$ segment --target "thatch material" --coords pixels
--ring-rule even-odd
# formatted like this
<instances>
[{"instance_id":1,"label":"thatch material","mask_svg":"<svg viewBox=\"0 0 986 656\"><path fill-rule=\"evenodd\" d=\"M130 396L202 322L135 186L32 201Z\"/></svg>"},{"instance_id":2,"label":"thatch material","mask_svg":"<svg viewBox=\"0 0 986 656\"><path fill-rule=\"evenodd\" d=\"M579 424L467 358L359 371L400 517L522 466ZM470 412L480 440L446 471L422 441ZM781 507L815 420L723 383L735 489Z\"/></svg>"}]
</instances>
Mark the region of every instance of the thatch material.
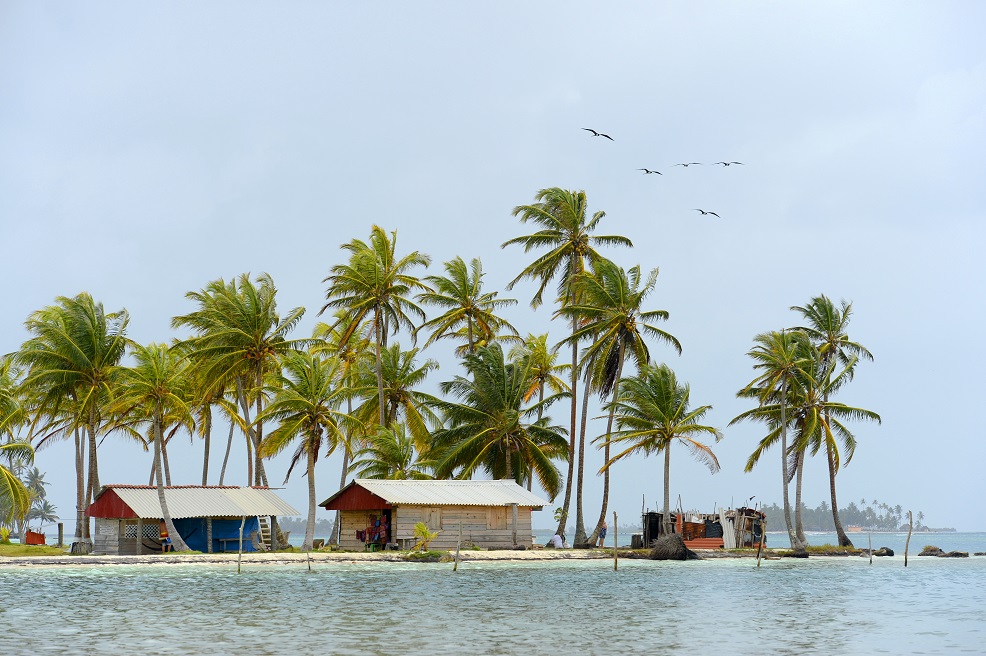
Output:
<instances>
[{"instance_id":1,"label":"thatch material","mask_svg":"<svg viewBox=\"0 0 986 656\"><path fill-rule=\"evenodd\" d=\"M660 537L653 541L649 556L650 559L657 560L692 560L701 558L694 552L685 547L684 542L680 536L676 534L669 534Z\"/></svg>"}]
</instances>

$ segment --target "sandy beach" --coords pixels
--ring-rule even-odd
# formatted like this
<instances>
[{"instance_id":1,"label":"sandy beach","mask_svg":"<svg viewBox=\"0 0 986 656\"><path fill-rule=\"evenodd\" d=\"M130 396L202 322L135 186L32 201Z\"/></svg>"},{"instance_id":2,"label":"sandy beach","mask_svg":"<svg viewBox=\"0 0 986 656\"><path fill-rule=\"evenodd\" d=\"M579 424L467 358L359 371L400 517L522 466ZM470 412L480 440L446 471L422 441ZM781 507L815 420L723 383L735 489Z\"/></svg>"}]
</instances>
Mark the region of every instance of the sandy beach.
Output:
<instances>
[{"instance_id":1,"label":"sandy beach","mask_svg":"<svg viewBox=\"0 0 986 656\"><path fill-rule=\"evenodd\" d=\"M235 553L205 554L169 554L117 555L0 557L0 567L54 567L136 565L225 565L236 564L239 556ZM537 561L613 559L612 551L567 549L563 550L544 549L540 550L513 550L463 551L459 554L462 562L496 561ZM394 551L375 552L311 552L310 559L313 564L335 563L340 564L378 562L416 562L408 557L408 552ZM303 565L310 556L304 553L254 553L242 554L242 565ZM735 558L756 557L755 552L743 552L715 550L696 551L703 558ZM620 551L620 559L641 559L637 553Z\"/></svg>"}]
</instances>

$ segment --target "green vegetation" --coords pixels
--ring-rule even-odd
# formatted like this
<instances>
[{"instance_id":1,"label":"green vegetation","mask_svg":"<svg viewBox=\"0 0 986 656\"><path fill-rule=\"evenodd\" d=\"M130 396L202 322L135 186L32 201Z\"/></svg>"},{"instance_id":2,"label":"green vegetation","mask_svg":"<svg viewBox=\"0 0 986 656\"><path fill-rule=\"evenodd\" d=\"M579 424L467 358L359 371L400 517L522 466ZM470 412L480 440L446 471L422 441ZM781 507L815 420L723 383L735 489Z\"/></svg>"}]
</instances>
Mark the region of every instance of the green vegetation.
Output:
<instances>
[{"instance_id":1,"label":"green vegetation","mask_svg":"<svg viewBox=\"0 0 986 656\"><path fill-rule=\"evenodd\" d=\"M439 532L433 532L422 522L416 522L414 529L414 537L418 539L417 543L412 547L411 551L428 551L429 545L439 534Z\"/></svg>"},{"instance_id":2,"label":"green vegetation","mask_svg":"<svg viewBox=\"0 0 986 656\"><path fill-rule=\"evenodd\" d=\"M218 484L224 484L234 440L239 436L247 482L270 486L266 460L291 448L288 476L301 464L310 487L304 546L310 547L315 533L315 464L318 458L342 450L341 487L350 475L397 479L490 477L511 479L561 497L555 518L562 533L574 504L576 544L593 543L607 513L612 465L627 458L664 453L665 509L670 506L670 449L681 444L715 473L720 463L700 436L721 437L717 428L701 424L711 405L690 406L690 391L654 348L681 353L679 339L659 327L672 314L647 306L658 277L657 267L621 266L603 256L605 247L633 247L627 236L596 234L605 212L590 212L586 192L553 187L539 190L532 203L515 207L512 214L535 231L506 241L500 247L521 246L532 259L508 284L534 283L533 309L549 302L556 336L523 334L498 314L516 301L485 287L482 261L457 256L444 263L441 275L422 275L432 259L422 252L398 253L397 234L372 225L368 239L353 238L339 247L337 263L328 265L323 311L332 313L308 335L295 334L306 308L278 311L276 286L268 273L213 280L184 296L192 307L172 318L172 327L188 334L182 341L163 334L158 343L135 344L126 336L130 318L125 309L109 313L87 293L57 299L27 316L25 341L0 363L0 519L45 522L54 519L54 508L42 505L44 485L13 472L8 456L24 457L35 447L67 441L76 455L76 498L80 514L101 487L96 450L123 438L150 452L162 510L177 551L185 548L170 519L163 488L171 484L167 447L177 435L202 440L202 485L211 483L208 465L214 415L230 423ZM859 360L873 357L846 334L852 306L818 296L795 308L802 326L756 336L751 352L757 377L738 394L756 405L736 419L761 422L767 431L747 463L747 471L775 444L783 470L784 507L781 512L794 546L803 534L807 512L799 498L806 456L824 455L830 481L832 508L836 508L835 476L851 459L857 445L848 422L880 419L876 413L834 400L846 392ZM587 442L604 450L603 495L599 516L587 535L583 494ZM438 362L425 354L430 347L452 340L460 369L441 375L439 397L423 392L438 372ZM602 435L587 435L590 393L604 401L607 423ZM831 514L843 544L842 520L859 523L851 507ZM89 537L89 522L79 514L78 536ZM866 522L891 521L895 513L884 512ZM794 511L786 490L796 480ZM548 414L561 406L564 419ZM434 538L421 535L419 549Z\"/></svg>"},{"instance_id":3,"label":"green vegetation","mask_svg":"<svg viewBox=\"0 0 986 656\"><path fill-rule=\"evenodd\" d=\"M0 540L0 557L20 557L43 556L66 555L66 549L57 547L44 545L28 545L5 543Z\"/></svg>"}]
</instances>

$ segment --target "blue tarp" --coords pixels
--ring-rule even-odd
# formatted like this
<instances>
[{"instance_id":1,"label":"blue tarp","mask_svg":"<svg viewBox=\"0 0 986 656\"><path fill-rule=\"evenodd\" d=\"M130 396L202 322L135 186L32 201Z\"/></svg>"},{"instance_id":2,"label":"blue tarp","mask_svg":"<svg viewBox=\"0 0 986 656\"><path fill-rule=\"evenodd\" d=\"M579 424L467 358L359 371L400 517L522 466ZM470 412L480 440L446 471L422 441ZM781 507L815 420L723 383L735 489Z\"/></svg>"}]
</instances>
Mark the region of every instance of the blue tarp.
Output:
<instances>
[{"instance_id":1,"label":"blue tarp","mask_svg":"<svg viewBox=\"0 0 986 656\"><path fill-rule=\"evenodd\" d=\"M231 551L237 551L241 519L212 519L212 552ZM207 530L205 518L186 518L173 520L176 529L190 549L205 553L209 551L207 543ZM251 538L252 533L259 530L259 522L257 517L247 517L243 529L243 552L250 552L255 551Z\"/></svg>"}]
</instances>

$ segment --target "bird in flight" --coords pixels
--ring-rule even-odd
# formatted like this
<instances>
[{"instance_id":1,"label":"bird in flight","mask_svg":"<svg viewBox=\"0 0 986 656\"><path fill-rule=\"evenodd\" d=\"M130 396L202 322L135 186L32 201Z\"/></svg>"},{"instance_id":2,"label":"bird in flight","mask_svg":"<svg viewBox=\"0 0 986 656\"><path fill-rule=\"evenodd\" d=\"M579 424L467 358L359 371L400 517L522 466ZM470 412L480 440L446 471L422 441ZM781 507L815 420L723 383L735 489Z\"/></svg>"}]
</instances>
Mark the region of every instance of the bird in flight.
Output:
<instances>
[{"instance_id":1,"label":"bird in flight","mask_svg":"<svg viewBox=\"0 0 986 656\"><path fill-rule=\"evenodd\" d=\"M691 162L689 163L683 163L675 164L676 166L680 166L687 167L693 164L700 165L701 165L701 163L695 162Z\"/></svg>"},{"instance_id":2,"label":"bird in flight","mask_svg":"<svg viewBox=\"0 0 986 656\"><path fill-rule=\"evenodd\" d=\"M735 162L737 161L728 162L722 161L724 162L717 162L713 164L720 164L726 167L730 166L732 164L745 165L741 162Z\"/></svg>"},{"instance_id":3,"label":"bird in flight","mask_svg":"<svg viewBox=\"0 0 986 656\"><path fill-rule=\"evenodd\" d=\"M606 134L598 132L592 129L588 128L581 128L584 130L591 132L593 136L600 137L604 137L612 141L613 141L612 137Z\"/></svg>"},{"instance_id":4,"label":"bird in flight","mask_svg":"<svg viewBox=\"0 0 986 656\"><path fill-rule=\"evenodd\" d=\"M644 172L644 174L653 174L664 175L658 171L654 170L650 170L646 168L641 168L637 170L640 170Z\"/></svg>"},{"instance_id":5,"label":"bird in flight","mask_svg":"<svg viewBox=\"0 0 986 656\"><path fill-rule=\"evenodd\" d=\"M707 211L697 208L693 208L696 210L694 211L699 211L702 215L706 215L709 214L717 217L718 218L722 218L716 213L711 211Z\"/></svg>"}]
</instances>

